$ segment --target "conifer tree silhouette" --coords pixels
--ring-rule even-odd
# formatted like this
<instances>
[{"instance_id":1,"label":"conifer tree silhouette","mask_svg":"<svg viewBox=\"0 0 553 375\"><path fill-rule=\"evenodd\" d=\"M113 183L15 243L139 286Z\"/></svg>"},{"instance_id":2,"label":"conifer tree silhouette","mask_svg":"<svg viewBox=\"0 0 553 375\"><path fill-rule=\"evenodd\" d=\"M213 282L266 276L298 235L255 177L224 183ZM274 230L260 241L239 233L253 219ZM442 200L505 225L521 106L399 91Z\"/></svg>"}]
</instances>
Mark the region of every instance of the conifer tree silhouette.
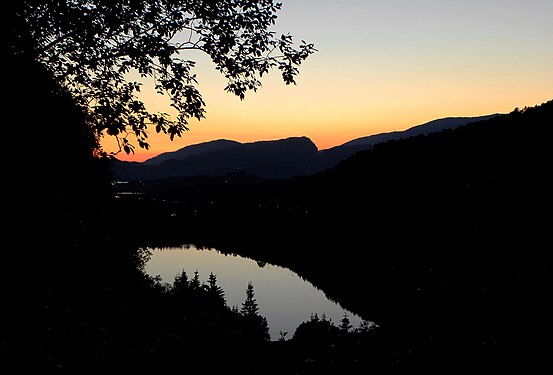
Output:
<instances>
[{"instance_id":1,"label":"conifer tree silhouette","mask_svg":"<svg viewBox=\"0 0 553 375\"><path fill-rule=\"evenodd\" d=\"M249 281L247 286L246 293L246 299L242 304L241 313L246 316L257 316L259 308L256 300L253 285L251 281Z\"/></svg>"},{"instance_id":2,"label":"conifer tree silhouette","mask_svg":"<svg viewBox=\"0 0 553 375\"><path fill-rule=\"evenodd\" d=\"M268 323L265 317L259 315L259 309L258 304L255 298L253 283L249 280L246 290L246 298L242 305L240 312L242 316L246 318L246 329L255 337L259 337L262 341L266 341L270 340Z\"/></svg>"},{"instance_id":3,"label":"conifer tree silhouette","mask_svg":"<svg viewBox=\"0 0 553 375\"><path fill-rule=\"evenodd\" d=\"M211 272L208 278L208 279L207 283L205 287L208 293L214 300L219 301L224 305L226 305L225 296L224 290L219 286L217 284L217 280L216 275Z\"/></svg>"}]
</instances>

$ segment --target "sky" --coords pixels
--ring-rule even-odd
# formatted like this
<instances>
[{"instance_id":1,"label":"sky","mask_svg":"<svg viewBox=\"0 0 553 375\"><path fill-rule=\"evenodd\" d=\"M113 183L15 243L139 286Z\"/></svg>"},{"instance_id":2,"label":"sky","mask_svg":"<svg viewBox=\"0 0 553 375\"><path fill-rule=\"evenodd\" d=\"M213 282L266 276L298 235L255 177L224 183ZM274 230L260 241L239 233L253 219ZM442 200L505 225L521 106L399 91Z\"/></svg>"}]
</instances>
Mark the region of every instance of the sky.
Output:
<instances>
[{"instance_id":1,"label":"sky","mask_svg":"<svg viewBox=\"0 0 553 375\"><path fill-rule=\"evenodd\" d=\"M189 121L190 130L172 141L165 135L157 135L153 129L149 131L150 150L146 151L137 147L133 155L117 154L119 160L143 161L164 152L173 151L189 145L220 139L250 142L300 136L307 136L322 150L342 144L353 139L379 133L406 129L438 118L449 117L468 117L509 112L516 108L541 104L553 98L553 0L284 0L275 28L278 33L290 33L296 41L304 40L314 44L318 51L302 64L296 85L286 85L276 69L263 79L263 87L256 92L249 92L244 100L224 91L226 82L207 57L199 53L187 57L197 62L198 87L206 103L206 119ZM166 98L157 96L146 85L141 97L151 110L172 113ZM101 143L105 151L116 151L115 142L111 137L104 137Z\"/></svg>"}]
</instances>

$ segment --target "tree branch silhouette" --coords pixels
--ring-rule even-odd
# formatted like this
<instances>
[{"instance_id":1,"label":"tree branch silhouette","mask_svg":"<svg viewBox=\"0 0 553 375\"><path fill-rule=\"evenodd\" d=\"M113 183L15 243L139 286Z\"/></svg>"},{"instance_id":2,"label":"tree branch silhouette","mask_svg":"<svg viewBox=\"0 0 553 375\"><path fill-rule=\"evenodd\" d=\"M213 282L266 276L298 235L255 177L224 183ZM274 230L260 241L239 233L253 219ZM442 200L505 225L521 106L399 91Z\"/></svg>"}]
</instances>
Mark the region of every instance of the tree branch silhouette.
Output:
<instances>
[{"instance_id":1,"label":"tree branch silhouette","mask_svg":"<svg viewBox=\"0 0 553 375\"><path fill-rule=\"evenodd\" d=\"M253 1L249 0L123 0L115 2L104 0L24 0L17 7L15 14L25 29L19 34L29 34L36 59L44 65L56 80L65 87L87 114L87 121L99 139L105 135L117 137L121 152L134 153L135 146L128 138L133 134L139 147L148 149L148 127L153 126L156 132L167 134L172 140L189 129L189 119L202 120L205 116L205 105L193 70L195 62L186 58L186 52L193 50L201 51L209 56L216 68L228 81L224 90L243 99L248 91L256 91L261 85L260 78L274 68L279 70L285 84L294 84L301 64L316 51L313 44L305 43L296 46L290 33L279 36L271 30L283 5L270 0ZM168 96L172 107L177 111L176 118L171 118L165 114L150 112L145 103L138 98L142 82L129 82L130 73L136 73L140 78L153 80L157 94Z\"/></svg>"}]
</instances>

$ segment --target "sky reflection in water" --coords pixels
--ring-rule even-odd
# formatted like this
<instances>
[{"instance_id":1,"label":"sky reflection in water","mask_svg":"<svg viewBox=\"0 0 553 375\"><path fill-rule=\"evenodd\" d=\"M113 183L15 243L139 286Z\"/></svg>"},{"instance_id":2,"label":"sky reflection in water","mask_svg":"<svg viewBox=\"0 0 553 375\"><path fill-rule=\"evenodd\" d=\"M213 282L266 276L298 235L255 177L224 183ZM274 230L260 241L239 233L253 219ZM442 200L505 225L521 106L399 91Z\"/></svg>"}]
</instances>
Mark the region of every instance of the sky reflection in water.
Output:
<instances>
[{"instance_id":1,"label":"sky reflection in water","mask_svg":"<svg viewBox=\"0 0 553 375\"><path fill-rule=\"evenodd\" d=\"M199 250L191 245L185 245L181 247L161 248L150 249L153 255L144 268L146 273L152 276L160 275L163 282L172 283L176 275L184 270L190 278L197 269L201 281L205 283L211 271L217 276L218 284L224 289L226 301L229 306L236 305L239 309L244 299L248 281L252 281L259 308L259 313L267 318L272 340L277 340L280 336L279 331L288 332L286 339L291 338L296 328L301 322L309 320L311 314L325 315L337 326L346 312L354 328L359 326L360 318L331 301L322 292L290 270L282 267L268 264L262 267L254 260L232 255L226 255L213 249Z\"/></svg>"}]
</instances>

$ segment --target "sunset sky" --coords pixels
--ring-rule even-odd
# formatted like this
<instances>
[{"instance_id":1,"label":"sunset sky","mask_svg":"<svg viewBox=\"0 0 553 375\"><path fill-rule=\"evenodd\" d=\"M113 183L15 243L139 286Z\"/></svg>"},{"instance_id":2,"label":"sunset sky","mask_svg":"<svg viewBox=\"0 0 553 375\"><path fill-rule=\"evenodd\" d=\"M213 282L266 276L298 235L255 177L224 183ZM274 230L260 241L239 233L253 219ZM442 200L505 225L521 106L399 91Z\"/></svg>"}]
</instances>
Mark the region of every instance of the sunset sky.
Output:
<instances>
[{"instance_id":1,"label":"sunset sky","mask_svg":"<svg viewBox=\"0 0 553 375\"><path fill-rule=\"evenodd\" d=\"M290 32L298 42L302 39L314 44L318 51L301 66L296 86L286 86L276 70L263 80L263 87L256 93L250 92L244 101L224 91L226 82L206 56L196 54L188 56L197 62L199 88L206 103L206 118L200 121L191 120L189 132L171 142L167 136L158 136L152 128L149 138L152 149L148 151L137 148L134 155L119 154L118 159L142 161L163 152L172 151L189 145L216 139L228 139L243 142L278 139L294 136L307 136L322 150L362 136L408 128L438 118L456 116L473 116L510 112L516 107L533 106L553 99L553 0L379 0L284 0L275 30L280 33ZM145 85L144 98L150 110L171 112L164 97L156 97ZM113 140L108 137L102 141L105 151L115 151Z\"/></svg>"}]
</instances>

